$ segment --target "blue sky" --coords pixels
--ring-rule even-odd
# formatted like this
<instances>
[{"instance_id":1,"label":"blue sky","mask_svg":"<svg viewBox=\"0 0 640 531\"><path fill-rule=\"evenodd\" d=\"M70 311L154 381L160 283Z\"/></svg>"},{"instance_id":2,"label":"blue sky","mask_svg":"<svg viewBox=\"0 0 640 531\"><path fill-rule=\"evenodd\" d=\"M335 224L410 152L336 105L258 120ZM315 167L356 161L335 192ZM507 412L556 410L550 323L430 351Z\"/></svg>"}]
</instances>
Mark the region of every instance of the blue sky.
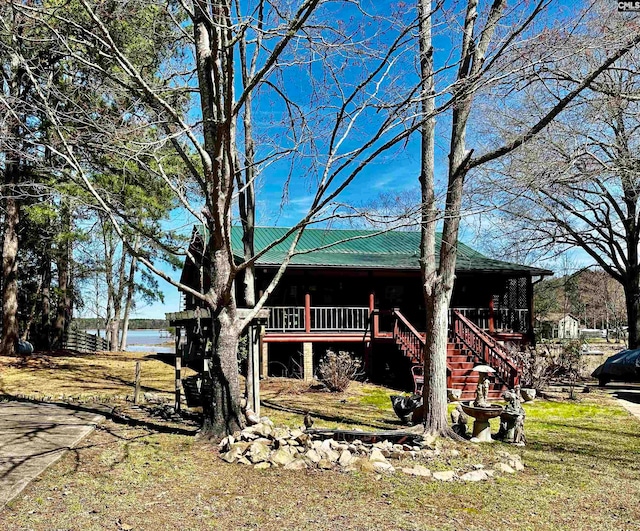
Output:
<instances>
[{"instance_id":1,"label":"blue sky","mask_svg":"<svg viewBox=\"0 0 640 531\"><path fill-rule=\"evenodd\" d=\"M258 185L257 202L257 223L263 226L291 226L306 213L309 205L314 170L305 147L294 156L294 162L283 160L268 167L264 172ZM418 180L419 165L418 138L415 134L409 141L387 152L361 172L340 197L341 202L362 206L369 204L383 193L402 193L415 191L419 195ZM335 103L328 88L327 94L317 94L312 97L311 84L326 73L321 63L315 62L306 68L293 68L284 72L278 80L282 87L300 106L318 129L330 123L333 111L319 111L317 105ZM254 113L256 117L256 135L261 155L267 154L274 145L290 145L290 132L283 123L284 106L276 93L265 90L257 99ZM164 304L158 303L137 308L136 317L156 318L179 308L178 289L160 278L159 285L165 296ZM415 41L407 49L413 46L413 53L408 52L398 58L398 67L404 73L385 86L390 91L409 87L416 82ZM438 119L438 136L436 158L436 176L441 179L446 173L449 117L444 115ZM359 126L345 143L343 150L352 149L373 130L381 118L378 110L373 109L363 115ZM435 58L436 68L455 58L455 42L446 34L435 39L436 53ZM345 80L355 84L368 65L356 57L341 73ZM405 10L404 20L412 20L411 8L402 3L372 2L370 8L388 16L392 9ZM189 234L191 223L185 212L177 211L167 223L173 227L180 226ZM336 25L352 25L355 12L351 7L349 11L335 11ZM288 201L281 209L281 199L284 181L291 167L294 163ZM473 224L466 224L460 238L476 248ZM364 39L376 36L374 25L353 29ZM326 146L326 136L319 134L315 140L321 154ZM389 29L387 34L375 38L381 45L389 41L393 32ZM181 272L163 266L164 271L177 280ZM484 146L471 136L469 144L482 150ZM196 121L199 117L195 106L189 118ZM450 72L444 74L442 83L446 84Z\"/></svg>"}]
</instances>

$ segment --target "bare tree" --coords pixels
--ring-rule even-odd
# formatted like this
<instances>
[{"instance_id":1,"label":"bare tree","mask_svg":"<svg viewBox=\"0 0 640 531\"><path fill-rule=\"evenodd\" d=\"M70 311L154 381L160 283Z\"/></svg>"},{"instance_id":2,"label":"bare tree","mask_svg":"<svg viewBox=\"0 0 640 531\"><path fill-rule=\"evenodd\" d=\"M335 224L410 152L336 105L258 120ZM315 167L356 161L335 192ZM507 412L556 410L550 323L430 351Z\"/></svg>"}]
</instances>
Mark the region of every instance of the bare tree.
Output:
<instances>
[{"instance_id":1,"label":"bare tree","mask_svg":"<svg viewBox=\"0 0 640 531\"><path fill-rule=\"evenodd\" d=\"M494 175L508 175L512 178L508 190L494 179L494 190L501 190L493 198L504 214L497 219L502 226L509 224L518 233L523 248L538 255L548 256L573 248L580 249L585 256L621 285L624 291L629 330L629 348L640 348L640 259L637 252L640 241L640 188L638 148L640 141L639 103L640 99L639 52L635 50L618 61L573 102L570 109L532 142L492 168ZM528 92L531 101L520 109L518 120L527 113L535 113L549 96L549 92L540 89L543 83L554 93L573 81L587 68L592 68L604 51L599 44L594 53L566 61L559 73L533 84ZM620 21L607 22L610 31ZM513 118L504 121L513 123Z\"/></svg>"},{"instance_id":2,"label":"bare tree","mask_svg":"<svg viewBox=\"0 0 640 531\"><path fill-rule=\"evenodd\" d=\"M209 308L214 320L212 365L206 377L212 388L212 402L205 405L205 431L218 436L242 427L236 353L239 336L269 297L295 252L296 245L307 224L329 220L341 206L335 200L378 155L405 140L420 127L421 115L418 108L417 79L405 74L414 57L413 24L398 14L368 14L359 2L308 0L296 2L244 2L195 0L191 2L132 2L116 7L116 13L105 13L101 2L79 0L79 15L20 6L26 16L57 34L53 46L99 80L109 102L130 103L117 130L96 119L93 106L74 99L64 113L51 107L44 93L40 102L56 134L55 154L69 166L69 172L91 194L131 253L135 249L126 227L132 225L112 197L94 183L91 162L82 155L90 150L108 150L130 159L170 189L181 206L206 231L205 262L210 285L203 290L180 284L180 288ZM288 232L271 246L284 245L288 250L280 268L260 298L251 293L251 268L269 249L254 250L252 236L256 204L254 196L257 181L275 177L282 186L282 205L293 194L301 191L309 197L309 207ZM150 77L138 49L110 29L109 22L142 5L153 5L158 24L170 27L175 43L160 72ZM184 255L188 252L156 227L135 227L162 249ZM245 235L244 257L235 257L231 245L231 227L235 218L242 223ZM243 319L239 318L234 284L246 278L245 298L253 310ZM178 286L147 254L138 251L138 262ZM182 171L170 171L164 156L168 147L182 160ZM268 170L271 164L290 167L283 177ZM39 72L27 69L27 75L38 80ZM304 181L293 177L293 170L307 176ZM83 129L68 126L82 121ZM140 134L151 127L155 135ZM346 22L356 16L358 24ZM84 151L76 150L82 140Z\"/></svg>"},{"instance_id":3,"label":"bare tree","mask_svg":"<svg viewBox=\"0 0 640 531\"><path fill-rule=\"evenodd\" d=\"M561 95L540 109L535 119L521 122L519 128L513 128L503 144L492 145L477 155L468 146L467 134L473 109L503 88L507 91L499 96L503 99L518 91L519 87L536 78L538 69L552 68L558 59L549 49L545 31L531 34L550 2L520 3L508 10L505 1L497 0L485 6L477 0L468 0L465 13L452 15L448 20L462 28L460 32L449 28L449 34L459 36L455 80L444 78L449 84L451 115L447 127L450 133L448 149L447 191L444 205L440 206L435 197L434 153L433 140L437 125L425 119L422 131L423 138L421 180L423 206L421 255L425 303L427 311L424 374L425 431L432 434L449 434L446 413L446 349L448 328L447 315L455 277L456 251L465 179L471 171L507 155L536 137L564 111L590 85L640 42L640 34L634 26L622 39L617 33L614 43L603 56L598 56L588 70L569 82ZM421 0L419 6L421 29L422 101L432 99L439 82L433 71L432 20L436 12L429 1ZM444 217L440 253L436 257L435 236L439 215ZM571 35L563 31L562 43ZM429 114L430 104L422 103Z\"/></svg>"}]
</instances>

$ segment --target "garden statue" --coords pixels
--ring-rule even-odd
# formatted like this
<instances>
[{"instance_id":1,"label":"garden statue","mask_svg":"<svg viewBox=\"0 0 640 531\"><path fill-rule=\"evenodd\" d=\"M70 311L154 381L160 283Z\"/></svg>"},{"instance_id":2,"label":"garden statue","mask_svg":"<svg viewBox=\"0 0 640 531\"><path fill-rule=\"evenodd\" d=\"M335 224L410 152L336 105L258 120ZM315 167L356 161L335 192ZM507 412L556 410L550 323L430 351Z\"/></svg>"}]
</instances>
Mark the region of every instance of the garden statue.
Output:
<instances>
[{"instance_id":1,"label":"garden statue","mask_svg":"<svg viewBox=\"0 0 640 531\"><path fill-rule=\"evenodd\" d=\"M468 437L467 436L467 429L468 417L462 408L461 404L458 404L455 409L451 411L452 430L458 435L464 438Z\"/></svg>"},{"instance_id":2,"label":"garden statue","mask_svg":"<svg viewBox=\"0 0 640 531\"><path fill-rule=\"evenodd\" d=\"M489 373L496 372L490 367L481 365L474 368L474 371L479 373L479 379L476 391L476 397L473 405L480 408L489 407L488 401L489 391Z\"/></svg>"},{"instance_id":3,"label":"garden statue","mask_svg":"<svg viewBox=\"0 0 640 531\"><path fill-rule=\"evenodd\" d=\"M524 446L526 443L526 439L524 429L524 421L525 415L521 415L517 417L514 433L513 443L519 446Z\"/></svg>"},{"instance_id":4,"label":"garden statue","mask_svg":"<svg viewBox=\"0 0 640 531\"><path fill-rule=\"evenodd\" d=\"M520 403L519 389L515 389L504 392L503 397L507 403L503 411L500 416L501 420L500 429L496 437L506 442L523 445L525 443L524 426L524 419L526 414Z\"/></svg>"}]
</instances>

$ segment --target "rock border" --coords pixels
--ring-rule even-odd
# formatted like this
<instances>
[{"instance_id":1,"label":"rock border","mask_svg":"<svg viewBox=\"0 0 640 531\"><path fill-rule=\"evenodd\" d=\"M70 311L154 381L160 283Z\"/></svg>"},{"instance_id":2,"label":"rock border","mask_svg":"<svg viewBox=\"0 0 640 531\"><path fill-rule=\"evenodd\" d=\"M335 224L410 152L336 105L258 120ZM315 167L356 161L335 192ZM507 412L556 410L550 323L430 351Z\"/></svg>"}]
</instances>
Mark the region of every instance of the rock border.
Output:
<instances>
[{"instance_id":1,"label":"rock border","mask_svg":"<svg viewBox=\"0 0 640 531\"><path fill-rule=\"evenodd\" d=\"M490 469L481 464L472 465L471 470L458 470L432 471L420 461L442 455L441 451L424 441L419 444L394 444L387 440L370 444L357 439L350 442L337 441L331 438L318 438L302 429L276 427L270 419L263 417L258 423L223 439L219 444L220 456L225 462L252 466L256 469L281 468L288 470L301 470L305 469L372 472L379 474L393 474L399 471L407 475L428 478L438 481L455 481L474 482L492 479L498 474L513 474L525 469L520 455L497 451L498 460ZM455 450L451 450L452 458L460 454Z\"/></svg>"}]
</instances>

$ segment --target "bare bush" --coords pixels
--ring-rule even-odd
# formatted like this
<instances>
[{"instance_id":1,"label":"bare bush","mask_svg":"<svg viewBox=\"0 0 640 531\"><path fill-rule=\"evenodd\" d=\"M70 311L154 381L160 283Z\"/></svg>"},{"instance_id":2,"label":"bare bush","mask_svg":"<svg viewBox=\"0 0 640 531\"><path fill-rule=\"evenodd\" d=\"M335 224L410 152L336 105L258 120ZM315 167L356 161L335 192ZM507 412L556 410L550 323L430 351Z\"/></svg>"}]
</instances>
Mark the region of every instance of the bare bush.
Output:
<instances>
[{"instance_id":1,"label":"bare bush","mask_svg":"<svg viewBox=\"0 0 640 531\"><path fill-rule=\"evenodd\" d=\"M520 382L522 387L535 389L540 393L548 384L550 379L554 376L553 372L555 364L554 358L547 345L542 344L535 347L529 347L522 351L515 349L511 349L511 357L516 360L521 372L521 377Z\"/></svg>"},{"instance_id":2,"label":"bare bush","mask_svg":"<svg viewBox=\"0 0 640 531\"><path fill-rule=\"evenodd\" d=\"M361 366L360 360L353 358L348 352L342 351L336 353L328 349L325 356L320 362L317 373L319 380L332 392L341 392L347 389L351 380L355 379L360 372Z\"/></svg>"},{"instance_id":3,"label":"bare bush","mask_svg":"<svg viewBox=\"0 0 640 531\"><path fill-rule=\"evenodd\" d=\"M522 351L511 349L512 358L516 361L521 372L521 386L533 388L540 392L552 381L566 381L569 385L570 398L574 398L574 388L580 376L584 363L582 355L582 342L577 339L559 344L551 344L542 343L534 347L529 347Z\"/></svg>"}]
</instances>

